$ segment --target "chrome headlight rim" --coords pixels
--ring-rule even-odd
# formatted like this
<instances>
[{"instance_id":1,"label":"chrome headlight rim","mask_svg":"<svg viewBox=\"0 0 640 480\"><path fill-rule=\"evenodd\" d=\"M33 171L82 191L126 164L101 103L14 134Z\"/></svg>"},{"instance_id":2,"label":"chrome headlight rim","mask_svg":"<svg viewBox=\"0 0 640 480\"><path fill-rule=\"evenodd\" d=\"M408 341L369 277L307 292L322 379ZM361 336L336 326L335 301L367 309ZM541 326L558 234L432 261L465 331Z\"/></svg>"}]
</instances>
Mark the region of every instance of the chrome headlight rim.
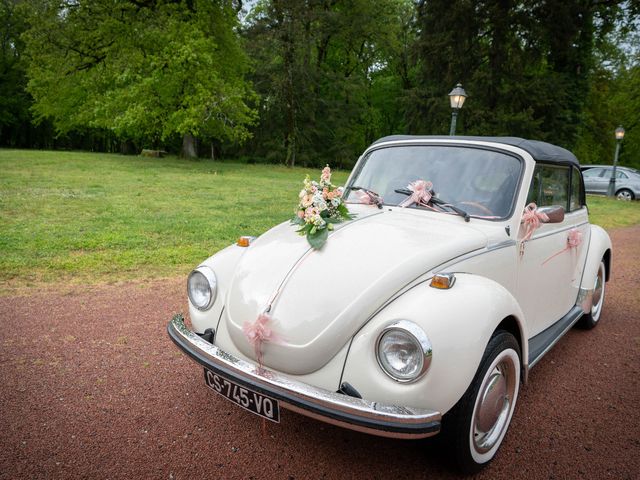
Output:
<instances>
[{"instance_id":1,"label":"chrome headlight rim","mask_svg":"<svg viewBox=\"0 0 640 480\"><path fill-rule=\"evenodd\" d=\"M375 346L375 354L377 362L381 370L389 377L397 383L409 384L417 381L425 375L431 365L432 357L432 344L428 337L422 328L412 321L406 320L399 320L389 324L383 328L377 338ZM380 349L381 343L386 334L393 331L399 331L407 335L412 339L422 352L422 365L418 372L413 376L409 378L403 377L399 377L387 369L381 359L381 353Z\"/></svg>"},{"instance_id":2,"label":"chrome headlight rim","mask_svg":"<svg viewBox=\"0 0 640 480\"><path fill-rule=\"evenodd\" d=\"M217 292L217 279L212 269L206 266L200 266L190 272L187 281L187 292L190 303L197 309L201 311L206 311L210 309L215 301ZM209 286L210 294L208 304L201 306L197 305L192 297L190 285L191 277L196 274L202 274L205 278Z\"/></svg>"}]
</instances>

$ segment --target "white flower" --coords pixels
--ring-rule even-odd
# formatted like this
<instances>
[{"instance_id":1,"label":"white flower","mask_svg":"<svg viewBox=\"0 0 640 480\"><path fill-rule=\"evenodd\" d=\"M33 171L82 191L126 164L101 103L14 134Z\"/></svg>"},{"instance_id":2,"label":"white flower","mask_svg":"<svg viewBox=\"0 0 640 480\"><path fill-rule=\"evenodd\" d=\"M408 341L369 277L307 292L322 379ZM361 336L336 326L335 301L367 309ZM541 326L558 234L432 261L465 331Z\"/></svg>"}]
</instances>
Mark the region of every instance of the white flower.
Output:
<instances>
[{"instance_id":1,"label":"white flower","mask_svg":"<svg viewBox=\"0 0 640 480\"><path fill-rule=\"evenodd\" d=\"M340 198L336 197L335 197L331 200L331 204L336 207L340 205Z\"/></svg>"}]
</instances>

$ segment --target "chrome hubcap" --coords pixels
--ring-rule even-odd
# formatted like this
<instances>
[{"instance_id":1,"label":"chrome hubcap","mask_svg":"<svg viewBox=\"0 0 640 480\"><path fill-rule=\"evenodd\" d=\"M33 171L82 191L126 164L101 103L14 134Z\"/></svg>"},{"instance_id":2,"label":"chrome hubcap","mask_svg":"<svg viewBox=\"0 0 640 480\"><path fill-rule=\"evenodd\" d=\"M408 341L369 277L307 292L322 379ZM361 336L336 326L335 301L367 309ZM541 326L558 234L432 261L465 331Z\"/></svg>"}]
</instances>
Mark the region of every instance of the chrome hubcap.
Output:
<instances>
[{"instance_id":1,"label":"chrome hubcap","mask_svg":"<svg viewBox=\"0 0 640 480\"><path fill-rule=\"evenodd\" d=\"M617 198L620 200L629 201L631 200L631 196L630 192L626 191L622 191L617 194Z\"/></svg>"},{"instance_id":2,"label":"chrome hubcap","mask_svg":"<svg viewBox=\"0 0 640 480\"><path fill-rule=\"evenodd\" d=\"M599 318L603 303L604 290L605 278L604 265L601 264L598 271L594 288L593 297L593 303L591 311L591 316L594 321L597 321Z\"/></svg>"},{"instance_id":3,"label":"chrome hubcap","mask_svg":"<svg viewBox=\"0 0 640 480\"><path fill-rule=\"evenodd\" d=\"M473 440L474 448L480 453L485 453L491 449L501 437L508 424L516 389L516 366L511 358L502 353L503 357L491 371L487 372L479 393L479 400L474 412L473 425Z\"/></svg>"}]
</instances>

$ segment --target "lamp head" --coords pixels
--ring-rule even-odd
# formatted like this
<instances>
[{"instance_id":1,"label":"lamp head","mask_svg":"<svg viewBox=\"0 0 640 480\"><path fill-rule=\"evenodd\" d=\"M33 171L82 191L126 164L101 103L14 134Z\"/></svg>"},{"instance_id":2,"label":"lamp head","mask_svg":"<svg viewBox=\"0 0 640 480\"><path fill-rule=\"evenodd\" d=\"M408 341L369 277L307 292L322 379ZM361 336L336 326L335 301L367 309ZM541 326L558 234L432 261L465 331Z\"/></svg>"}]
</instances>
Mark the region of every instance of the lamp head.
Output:
<instances>
[{"instance_id":1,"label":"lamp head","mask_svg":"<svg viewBox=\"0 0 640 480\"><path fill-rule=\"evenodd\" d=\"M467 95L465 91L462 87L461 83L458 83L456 86L448 95L450 99L451 108L456 110L461 109L467 97Z\"/></svg>"}]
</instances>

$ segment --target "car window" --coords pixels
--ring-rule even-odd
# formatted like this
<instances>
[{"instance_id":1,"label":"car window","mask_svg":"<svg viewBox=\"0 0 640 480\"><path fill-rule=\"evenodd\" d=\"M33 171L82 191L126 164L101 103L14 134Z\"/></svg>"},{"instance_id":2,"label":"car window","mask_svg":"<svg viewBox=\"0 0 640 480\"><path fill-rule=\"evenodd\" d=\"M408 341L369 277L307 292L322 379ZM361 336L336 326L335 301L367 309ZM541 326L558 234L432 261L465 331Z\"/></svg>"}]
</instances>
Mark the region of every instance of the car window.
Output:
<instances>
[{"instance_id":1,"label":"car window","mask_svg":"<svg viewBox=\"0 0 640 480\"><path fill-rule=\"evenodd\" d=\"M597 177L601 175L603 173L604 169L600 168L592 168L584 171L583 174L584 177Z\"/></svg>"},{"instance_id":2,"label":"car window","mask_svg":"<svg viewBox=\"0 0 640 480\"><path fill-rule=\"evenodd\" d=\"M580 171L575 167L572 168L571 185L570 207L570 211L573 211L582 208L582 200L584 196L582 191L583 189L582 183L580 179Z\"/></svg>"},{"instance_id":3,"label":"car window","mask_svg":"<svg viewBox=\"0 0 640 480\"><path fill-rule=\"evenodd\" d=\"M528 195L528 203L533 202L539 207L555 205L563 206L567 211L569 192L569 167L543 164L538 163L535 168Z\"/></svg>"},{"instance_id":4,"label":"car window","mask_svg":"<svg viewBox=\"0 0 640 480\"><path fill-rule=\"evenodd\" d=\"M625 173L618 170L616 172L616 176L617 180L619 178L624 179L628 179L628 177Z\"/></svg>"}]
</instances>

